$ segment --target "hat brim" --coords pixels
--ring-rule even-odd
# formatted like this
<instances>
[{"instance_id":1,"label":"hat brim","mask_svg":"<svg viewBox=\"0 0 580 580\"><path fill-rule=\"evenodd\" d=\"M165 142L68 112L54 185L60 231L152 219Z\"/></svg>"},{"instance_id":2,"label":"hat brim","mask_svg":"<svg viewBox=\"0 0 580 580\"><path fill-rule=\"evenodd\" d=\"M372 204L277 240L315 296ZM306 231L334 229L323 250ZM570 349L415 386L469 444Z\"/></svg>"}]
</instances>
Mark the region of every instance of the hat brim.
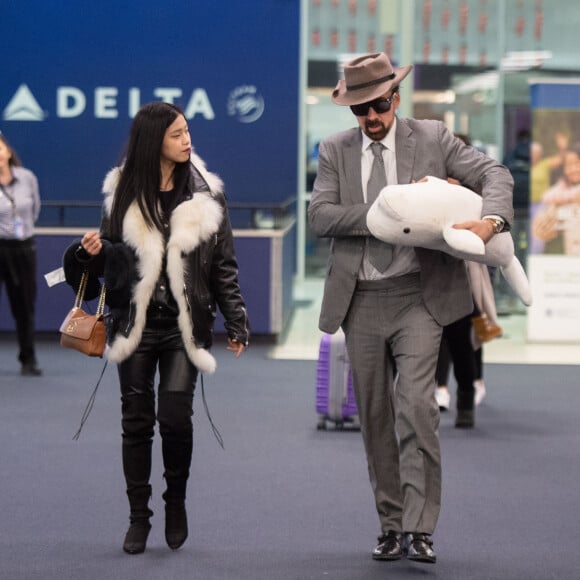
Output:
<instances>
[{"instance_id":1,"label":"hat brim","mask_svg":"<svg viewBox=\"0 0 580 580\"><path fill-rule=\"evenodd\" d=\"M336 86L332 94L332 100L335 104L347 106L361 104L378 98L386 93L393 87L398 86L411 71L414 65L409 65L404 67L395 68L395 77L388 81L358 90L347 90L346 84L345 80L340 80Z\"/></svg>"}]
</instances>

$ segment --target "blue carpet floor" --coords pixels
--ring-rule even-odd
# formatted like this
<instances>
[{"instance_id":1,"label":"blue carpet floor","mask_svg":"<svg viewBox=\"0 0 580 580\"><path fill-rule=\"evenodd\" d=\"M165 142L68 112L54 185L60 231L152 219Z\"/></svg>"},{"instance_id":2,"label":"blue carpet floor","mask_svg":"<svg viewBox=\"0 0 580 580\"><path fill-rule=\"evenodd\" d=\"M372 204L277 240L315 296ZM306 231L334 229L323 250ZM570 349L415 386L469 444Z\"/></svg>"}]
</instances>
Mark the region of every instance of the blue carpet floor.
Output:
<instances>
[{"instance_id":1,"label":"blue carpet floor","mask_svg":"<svg viewBox=\"0 0 580 580\"><path fill-rule=\"evenodd\" d=\"M354 580L438 578L449 580L580 579L577 560L577 520L580 513L580 385L577 366L488 365L484 371L489 394L478 409L476 429L467 431L453 429L454 411L441 415L444 486L441 518L434 538L439 560L435 567L408 562L376 563L369 556L379 530L366 470L360 432L317 432L314 408L315 363L311 361L274 361L267 358L268 345L255 345L237 361L220 343L214 348L219 370L205 381L207 400L213 418L225 440L225 452L215 442L198 392L195 402L195 441L192 474L188 490L189 538L182 549L172 553L164 543L161 464L159 440L154 448L153 527L145 555L128 556L120 549L129 518L120 463L120 404L115 367L109 364L92 413L78 441L71 440L103 362L61 349L53 337L39 342L39 360L45 375L39 379L20 377L13 337L5 335L0 340L0 580L132 580L184 579L215 580Z\"/></svg>"}]
</instances>

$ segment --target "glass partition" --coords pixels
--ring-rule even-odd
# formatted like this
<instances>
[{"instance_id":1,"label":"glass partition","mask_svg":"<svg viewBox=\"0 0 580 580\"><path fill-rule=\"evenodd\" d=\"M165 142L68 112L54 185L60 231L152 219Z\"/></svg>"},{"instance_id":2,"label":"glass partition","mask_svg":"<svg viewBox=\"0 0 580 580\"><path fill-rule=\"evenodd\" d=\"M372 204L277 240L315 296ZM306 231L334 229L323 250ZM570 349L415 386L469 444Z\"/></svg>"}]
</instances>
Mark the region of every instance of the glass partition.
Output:
<instances>
[{"instance_id":1,"label":"glass partition","mask_svg":"<svg viewBox=\"0 0 580 580\"><path fill-rule=\"evenodd\" d=\"M580 24L580 13L572 0L512 0L306 0L308 13L307 40L308 80L305 97L305 136L307 156L304 183L307 193L298 209L306 212L311 189L316 174L317 144L327 135L356 124L347 107L333 106L330 95L339 77L340 62L363 52L386 51L394 64L414 64L413 76L402 87L402 98L412 98L412 117L443 120L451 131L468 134L476 147L508 165L516 180L515 204L516 217L512 232L518 257L525 267L527 256L531 123L529 79L539 77L580 77L579 65L573 49ZM306 226L305 243L305 271L299 275L322 276L329 243L313 237ZM506 313L521 311L521 307L498 275L495 282L499 309ZM414 46L413 63L400 63L404 40ZM403 12L410 9L414 12L413 26L403 26Z\"/></svg>"}]
</instances>

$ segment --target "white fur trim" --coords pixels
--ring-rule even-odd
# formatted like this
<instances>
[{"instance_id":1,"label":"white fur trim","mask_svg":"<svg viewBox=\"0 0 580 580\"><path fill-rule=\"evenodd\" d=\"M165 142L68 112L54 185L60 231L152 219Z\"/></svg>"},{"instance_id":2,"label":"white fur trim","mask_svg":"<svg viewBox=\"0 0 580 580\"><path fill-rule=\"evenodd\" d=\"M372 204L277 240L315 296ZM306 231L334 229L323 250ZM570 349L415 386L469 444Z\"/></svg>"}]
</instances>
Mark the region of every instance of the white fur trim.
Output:
<instances>
[{"instance_id":1,"label":"white fur trim","mask_svg":"<svg viewBox=\"0 0 580 580\"><path fill-rule=\"evenodd\" d=\"M197 347L193 338L193 327L184 290L185 281L184 269L187 262L182 256L191 252L201 243L209 240L218 231L223 215L222 207L210 194L197 192L192 199L179 205L171 215L171 234L167 246L167 273L171 289L179 308L178 323L188 357L200 372L211 374L215 371L217 365L214 357L207 350ZM121 362L131 355L139 344L146 322L147 309L162 267L164 247L163 236L160 232L147 226L135 201L129 208L123 222L123 236L125 243L135 251L138 261L138 271L140 278L133 290L132 301L136 309L134 325L128 337L117 335L107 351L106 357L113 362ZM120 175L120 168L115 168L106 175L103 186L105 197L105 211L110 215L114 194ZM223 185L220 178L206 171L203 161L192 153L192 162L203 176L212 191L221 191Z\"/></svg>"},{"instance_id":2,"label":"white fur trim","mask_svg":"<svg viewBox=\"0 0 580 580\"><path fill-rule=\"evenodd\" d=\"M121 172L121 167L115 167L108 172L103 182L102 191L105 196L104 203L104 211L107 216L110 216L111 212L112 204L114 197L114 193L118 184L120 178Z\"/></svg>"},{"instance_id":3,"label":"white fur trim","mask_svg":"<svg viewBox=\"0 0 580 580\"><path fill-rule=\"evenodd\" d=\"M216 367L215 359L205 350L196 347L193 337L193 327L184 290L185 284L184 273L185 261L182 257L182 253L189 253L202 242L206 241L218 231L223 215L222 207L208 194L204 193L197 193L192 199L179 205L174 211L171 217L171 235L167 245L167 273L171 289L179 309L178 322L188 356L199 370L210 374L214 372Z\"/></svg>"},{"instance_id":4,"label":"white fur trim","mask_svg":"<svg viewBox=\"0 0 580 580\"><path fill-rule=\"evenodd\" d=\"M184 202L176 207L171 216L170 223L171 235L167 245L168 255L173 248L189 253L203 242L207 241L218 232L223 216L223 211L220 204L206 192L196 193L192 199Z\"/></svg>"}]
</instances>

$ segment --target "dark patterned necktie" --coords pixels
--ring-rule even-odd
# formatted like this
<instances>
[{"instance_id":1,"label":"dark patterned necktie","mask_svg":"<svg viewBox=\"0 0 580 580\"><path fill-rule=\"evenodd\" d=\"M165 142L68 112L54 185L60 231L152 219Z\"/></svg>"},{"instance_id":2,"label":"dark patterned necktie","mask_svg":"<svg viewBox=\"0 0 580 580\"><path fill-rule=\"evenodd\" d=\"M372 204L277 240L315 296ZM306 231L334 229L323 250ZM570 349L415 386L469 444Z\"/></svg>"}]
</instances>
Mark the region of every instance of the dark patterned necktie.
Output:
<instances>
[{"instance_id":1,"label":"dark patterned necktie","mask_svg":"<svg viewBox=\"0 0 580 580\"><path fill-rule=\"evenodd\" d=\"M380 192L387 184L386 172L382 152L384 146L380 143L371 143L371 148L374 156L370 176L367 185L367 203L372 204L378 196ZM372 266L382 273L388 268L392 261L392 245L381 241L372 236L368 238L368 257Z\"/></svg>"}]
</instances>

